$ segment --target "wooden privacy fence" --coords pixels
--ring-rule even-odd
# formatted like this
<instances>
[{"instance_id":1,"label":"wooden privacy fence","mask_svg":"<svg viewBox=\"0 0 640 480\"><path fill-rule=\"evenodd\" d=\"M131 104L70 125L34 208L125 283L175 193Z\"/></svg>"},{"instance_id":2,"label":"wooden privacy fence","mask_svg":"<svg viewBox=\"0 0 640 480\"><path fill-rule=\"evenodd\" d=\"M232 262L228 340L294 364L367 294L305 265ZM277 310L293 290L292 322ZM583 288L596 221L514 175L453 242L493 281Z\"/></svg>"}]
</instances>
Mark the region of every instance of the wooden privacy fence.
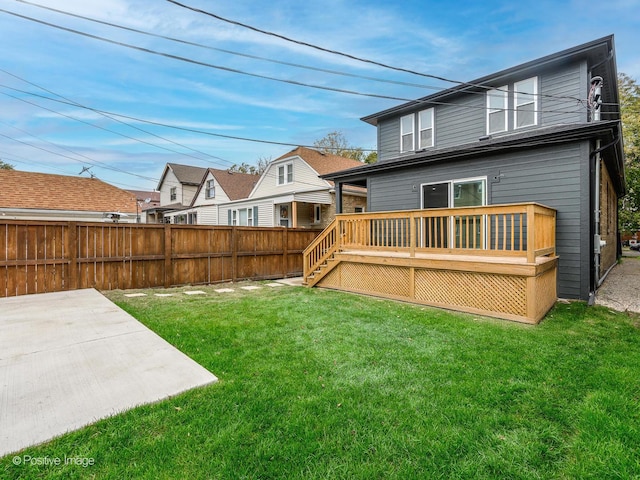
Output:
<instances>
[{"instance_id":1,"label":"wooden privacy fence","mask_svg":"<svg viewBox=\"0 0 640 480\"><path fill-rule=\"evenodd\" d=\"M303 272L302 251L319 234L317 230L253 227L124 224L23 221L0 221L0 297L86 288L95 288L100 290L166 287L190 284L204 284L253 279L252 280L298 276Z\"/></svg>"}]
</instances>

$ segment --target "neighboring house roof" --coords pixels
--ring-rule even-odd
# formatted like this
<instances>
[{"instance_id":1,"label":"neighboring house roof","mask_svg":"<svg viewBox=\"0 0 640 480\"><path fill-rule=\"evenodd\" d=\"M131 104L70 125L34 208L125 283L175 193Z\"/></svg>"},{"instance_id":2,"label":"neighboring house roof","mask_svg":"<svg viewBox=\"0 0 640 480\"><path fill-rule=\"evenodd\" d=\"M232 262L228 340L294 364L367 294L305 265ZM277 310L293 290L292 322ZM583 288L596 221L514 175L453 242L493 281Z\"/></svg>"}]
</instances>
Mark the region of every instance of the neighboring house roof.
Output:
<instances>
[{"instance_id":1,"label":"neighboring house roof","mask_svg":"<svg viewBox=\"0 0 640 480\"><path fill-rule=\"evenodd\" d=\"M0 208L14 208L48 210L75 211L107 212L136 213L136 199L133 194L97 179L11 170L0 170Z\"/></svg>"},{"instance_id":2,"label":"neighboring house roof","mask_svg":"<svg viewBox=\"0 0 640 480\"><path fill-rule=\"evenodd\" d=\"M178 180L181 184L190 185L200 185L202 179L207 169L203 167L198 167L173 163L167 163L159 182L157 190L160 190L168 170L171 169Z\"/></svg>"},{"instance_id":3,"label":"neighboring house roof","mask_svg":"<svg viewBox=\"0 0 640 480\"><path fill-rule=\"evenodd\" d=\"M155 207L159 206L160 202L160 192L154 191L126 190L136 196L141 211L145 211Z\"/></svg>"},{"instance_id":4,"label":"neighboring house roof","mask_svg":"<svg viewBox=\"0 0 640 480\"><path fill-rule=\"evenodd\" d=\"M363 163L349 158L327 153L323 153L319 151L305 147L298 147L293 150L278 158L274 162L289 158L295 156L299 156L320 175L323 175L364 165Z\"/></svg>"},{"instance_id":5,"label":"neighboring house roof","mask_svg":"<svg viewBox=\"0 0 640 480\"><path fill-rule=\"evenodd\" d=\"M236 200L246 198L249 194L259 179L259 175L254 175L241 173L231 172L224 170L209 168L208 170L215 178L228 196L230 200Z\"/></svg>"}]
</instances>

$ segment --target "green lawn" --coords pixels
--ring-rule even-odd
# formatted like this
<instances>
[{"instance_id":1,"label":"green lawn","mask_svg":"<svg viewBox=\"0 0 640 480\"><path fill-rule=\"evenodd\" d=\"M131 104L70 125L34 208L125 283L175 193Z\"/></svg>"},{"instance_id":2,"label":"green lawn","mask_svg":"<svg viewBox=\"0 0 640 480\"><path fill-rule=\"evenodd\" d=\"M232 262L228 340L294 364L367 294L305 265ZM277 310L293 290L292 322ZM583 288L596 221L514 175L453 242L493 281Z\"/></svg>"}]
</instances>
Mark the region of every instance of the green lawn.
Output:
<instances>
[{"instance_id":1,"label":"green lawn","mask_svg":"<svg viewBox=\"0 0 640 480\"><path fill-rule=\"evenodd\" d=\"M219 382L150 406L143 406L21 453L33 457L85 457L94 459L94 466L14 466L11 455L0 460L0 478L311 479L594 478L640 478L640 318L581 303L560 304L536 327L324 290L298 287L263 288L253 293L214 294L215 287L204 287L208 296L190 296L125 298L120 291L107 293L116 303L219 377Z\"/></svg>"}]
</instances>

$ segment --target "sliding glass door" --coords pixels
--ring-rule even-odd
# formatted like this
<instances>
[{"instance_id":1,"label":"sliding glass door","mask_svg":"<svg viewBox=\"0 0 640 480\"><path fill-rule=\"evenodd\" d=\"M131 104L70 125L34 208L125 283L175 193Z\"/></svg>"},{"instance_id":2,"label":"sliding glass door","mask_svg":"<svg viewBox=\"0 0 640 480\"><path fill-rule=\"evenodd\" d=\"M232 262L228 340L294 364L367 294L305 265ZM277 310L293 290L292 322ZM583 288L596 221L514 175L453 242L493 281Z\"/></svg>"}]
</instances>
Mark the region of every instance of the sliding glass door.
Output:
<instances>
[{"instance_id":1,"label":"sliding glass door","mask_svg":"<svg viewBox=\"0 0 640 480\"><path fill-rule=\"evenodd\" d=\"M471 215L455 216L446 215L426 219L422 229L422 238L424 246L430 248L484 248L485 238L485 221L483 215ZM422 209L469 207L486 205L486 178L472 178L422 185ZM454 244L450 245L449 238L454 239Z\"/></svg>"}]
</instances>

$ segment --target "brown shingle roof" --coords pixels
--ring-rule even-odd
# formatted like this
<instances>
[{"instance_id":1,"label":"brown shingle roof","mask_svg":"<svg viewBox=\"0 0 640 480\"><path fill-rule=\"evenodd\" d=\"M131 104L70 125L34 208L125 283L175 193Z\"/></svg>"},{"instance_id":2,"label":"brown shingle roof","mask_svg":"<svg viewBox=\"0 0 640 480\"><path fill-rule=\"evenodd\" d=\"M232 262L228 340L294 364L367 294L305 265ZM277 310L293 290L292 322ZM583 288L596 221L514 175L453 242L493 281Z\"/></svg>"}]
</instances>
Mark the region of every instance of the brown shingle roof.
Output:
<instances>
[{"instance_id":1,"label":"brown shingle roof","mask_svg":"<svg viewBox=\"0 0 640 480\"><path fill-rule=\"evenodd\" d=\"M136 200L134 195L97 179L11 170L0 170L0 208L15 208L80 211L136 213Z\"/></svg>"},{"instance_id":2,"label":"brown shingle roof","mask_svg":"<svg viewBox=\"0 0 640 480\"><path fill-rule=\"evenodd\" d=\"M364 165L363 163L356 160L351 159L327 153L322 153L316 150L304 147L299 147L278 158L274 161L280 160L294 156L299 156L304 160L320 175L327 174Z\"/></svg>"},{"instance_id":3,"label":"brown shingle roof","mask_svg":"<svg viewBox=\"0 0 640 480\"><path fill-rule=\"evenodd\" d=\"M179 182L183 184L199 185L207 169L203 167L198 167L186 165L172 163L168 163L167 166L169 166L172 170Z\"/></svg>"},{"instance_id":4,"label":"brown shingle roof","mask_svg":"<svg viewBox=\"0 0 640 480\"><path fill-rule=\"evenodd\" d=\"M227 170L223 170L210 168L208 170L212 174L228 196L230 200L238 200L247 198L260 177L258 175L254 175L235 172L231 173Z\"/></svg>"}]
</instances>

